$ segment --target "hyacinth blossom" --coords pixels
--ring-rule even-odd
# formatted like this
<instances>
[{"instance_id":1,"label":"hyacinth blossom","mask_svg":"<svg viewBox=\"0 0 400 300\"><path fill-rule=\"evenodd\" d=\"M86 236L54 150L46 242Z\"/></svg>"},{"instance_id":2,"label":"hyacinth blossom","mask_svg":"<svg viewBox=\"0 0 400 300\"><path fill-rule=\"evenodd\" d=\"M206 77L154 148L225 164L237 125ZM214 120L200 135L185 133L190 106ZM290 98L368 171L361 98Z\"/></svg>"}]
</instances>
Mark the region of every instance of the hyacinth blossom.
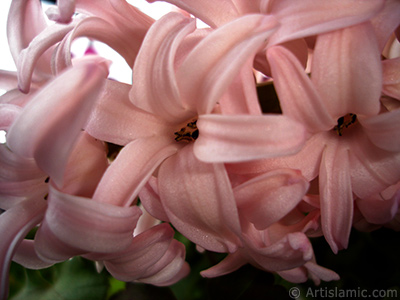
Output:
<instances>
[{"instance_id":1,"label":"hyacinth blossom","mask_svg":"<svg viewBox=\"0 0 400 300\"><path fill-rule=\"evenodd\" d=\"M194 1L190 0L168 1L180 8L156 21L126 2L118 0L86 1L61 0L46 12L52 23L47 23L39 1L13 0L8 19L8 39L18 72L0 72L0 85L8 91L0 99L0 129L7 131L7 144L0 145L0 209L0 229L5 242L0 246L1 299L6 299L8 271L11 259L27 268L41 269L78 255L93 260L118 280L142 282L160 286L171 285L189 274L189 266L185 261L185 246L174 238L174 229L201 249L228 254L223 260L201 273L205 277L215 277L230 273L248 263L262 270L277 273L286 280L297 283L311 279L316 283L339 279L338 274L317 264L310 237L324 236L334 253L347 247L350 229L371 230L383 225L398 230L398 207L400 199L399 55L388 50L399 35L400 6L398 1L277 1ZM104 42L121 55L132 69L132 84L126 84L107 78L111 61L94 54L78 58L71 57L71 44L80 36ZM255 73L275 86L281 114L262 111L259 101L273 101L257 97ZM211 28L199 29L189 13L207 23ZM113 143L121 150L112 158L109 148ZM37 230L33 239L23 239L32 228Z\"/></svg>"}]
</instances>

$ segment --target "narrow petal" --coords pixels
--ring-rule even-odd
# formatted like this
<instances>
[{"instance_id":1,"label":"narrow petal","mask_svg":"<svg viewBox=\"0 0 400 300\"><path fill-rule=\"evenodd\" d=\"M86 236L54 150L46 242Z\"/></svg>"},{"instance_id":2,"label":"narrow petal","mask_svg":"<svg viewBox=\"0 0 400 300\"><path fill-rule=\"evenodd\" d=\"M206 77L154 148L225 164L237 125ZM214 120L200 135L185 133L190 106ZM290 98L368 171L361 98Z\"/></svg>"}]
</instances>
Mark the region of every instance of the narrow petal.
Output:
<instances>
[{"instance_id":1,"label":"narrow petal","mask_svg":"<svg viewBox=\"0 0 400 300\"><path fill-rule=\"evenodd\" d=\"M269 172L264 175L259 176L252 179L239 186L235 187L234 192L235 198L238 206L239 212L243 214L247 220L254 224L255 228L259 230L265 229L282 218L292 210L301 200L307 191L309 186L308 182L299 172L287 169L280 170Z\"/></svg>"},{"instance_id":2,"label":"narrow petal","mask_svg":"<svg viewBox=\"0 0 400 300\"><path fill-rule=\"evenodd\" d=\"M400 109L388 112L369 118L364 119L360 119L360 122L365 129L365 132L371 141L378 147L387 151L400 152Z\"/></svg>"},{"instance_id":3,"label":"narrow petal","mask_svg":"<svg viewBox=\"0 0 400 300\"><path fill-rule=\"evenodd\" d=\"M324 1L320 1L306 0L302 1L280 0L262 0L260 6L260 12L274 15L282 25L276 33L271 38L270 45L276 45L284 42L335 30L347 27L364 22L368 20L379 12L383 7L384 1L366 1L351 0L344 3L342 0Z\"/></svg>"},{"instance_id":4,"label":"narrow petal","mask_svg":"<svg viewBox=\"0 0 400 300\"><path fill-rule=\"evenodd\" d=\"M10 209L0 215L0 231L2 239L2 243L0 245L0 268L1 272L0 289L0 299L7 299L8 291L8 285L9 271L11 260L18 246L29 231L34 227L42 220L46 207L46 201L39 199L29 199Z\"/></svg>"},{"instance_id":5,"label":"narrow petal","mask_svg":"<svg viewBox=\"0 0 400 300\"><path fill-rule=\"evenodd\" d=\"M204 38L190 53L182 63L177 72L177 80L181 94L182 100L187 107L198 112L198 114L206 114L211 112L217 102L237 75L243 66L249 59L253 59L258 50L262 47L266 40L277 28L278 24L273 16L253 15L244 16L217 29Z\"/></svg>"},{"instance_id":6,"label":"narrow petal","mask_svg":"<svg viewBox=\"0 0 400 300\"><path fill-rule=\"evenodd\" d=\"M55 79L39 92L25 107L13 124L8 133L7 143L14 152L26 157L34 157L41 169L51 176L58 185L62 184L63 169L77 137L85 124L91 108L101 88L107 73L104 61L93 60L72 68Z\"/></svg>"},{"instance_id":7,"label":"narrow petal","mask_svg":"<svg viewBox=\"0 0 400 300\"><path fill-rule=\"evenodd\" d=\"M108 203L120 206L130 206L137 196L139 192L162 161L177 152L178 147L169 140L159 136L152 137L135 140L124 147L110 166L105 173L93 197L95 201Z\"/></svg>"},{"instance_id":8,"label":"narrow petal","mask_svg":"<svg viewBox=\"0 0 400 300\"><path fill-rule=\"evenodd\" d=\"M319 175L319 187L321 203L321 215L322 227L325 237L334 253L347 247L352 224L353 212L353 199L350 172L349 156L348 151L345 147L341 147L340 142L336 141L326 147L322 157Z\"/></svg>"},{"instance_id":9,"label":"narrow petal","mask_svg":"<svg viewBox=\"0 0 400 300\"><path fill-rule=\"evenodd\" d=\"M326 104L317 91L306 73L305 74L304 68L292 52L281 46L269 48L267 52L267 57L271 67L271 71L274 81L274 85L278 95L282 111L286 115L299 122L303 123L309 132L323 131L332 128L335 124L337 120L332 118L327 108Z\"/></svg>"},{"instance_id":10,"label":"narrow petal","mask_svg":"<svg viewBox=\"0 0 400 300\"><path fill-rule=\"evenodd\" d=\"M154 24L150 29L144 41L133 69L133 84L130 96L132 103L138 107L161 117L165 120L178 123L182 122L196 114L187 110L182 104L175 76L175 66L176 52L178 47L184 38L195 29L195 24L194 19L187 18L179 13L169 13Z\"/></svg>"},{"instance_id":11,"label":"narrow petal","mask_svg":"<svg viewBox=\"0 0 400 300\"><path fill-rule=\"evenodd\" d=\"M148 182L144 186L139 193L139 198L141 202L147 211L156 218L165 222L169 222L168 216L166 214L162 205L160 197L158 190L158 179L155 177L151 177Z\"/></svg>"},{"instance_id":12,"label":"narrow petal","mask_svg":"<svg viewBox=\"0 0 400 300\"><path fill-rule=\"evenodd\" d=\"M363 24L328 33L318 36L313 57L311 77L327 108L332 117L338 118L349 113L369 116L378 114L380 107L380 100L382 85L382 70L380 54L377 44L376 38L373 27L370 23L363 23Z\"/></svg>"},{"instance_id":13,"label":"narrow petal","mask_svg":"<svg viewBox=\"0 0 400 300\"><path fill-rule=\"evenodd\" d=\"M175 155L164 161L160 168L158 177L159 183L159 191L162 203L169 219L174 227L193 242L208 250L219 252L234 252L240 244L237 236L240 232L240 226L232 189L226 172L222 164L214 164L204 163L196 159L191 144L182 149Z\"/></svg>"},{"instance_id":14,"label":"narrow petal","mask_svg":"<svg viewBox=\"0 0 400 300\"><path fill-rule=\"evenodd\" d=\"M263 115L259 116L243 115L201 115L197 122L197 126L199 130L199 137L194 144L194 152L197 158L206 162L240 162L287 155L293 154L299 151L304 144L306 138L306 134L303 126L299 123L281 115Z\"/></svg>"}]
</instances>

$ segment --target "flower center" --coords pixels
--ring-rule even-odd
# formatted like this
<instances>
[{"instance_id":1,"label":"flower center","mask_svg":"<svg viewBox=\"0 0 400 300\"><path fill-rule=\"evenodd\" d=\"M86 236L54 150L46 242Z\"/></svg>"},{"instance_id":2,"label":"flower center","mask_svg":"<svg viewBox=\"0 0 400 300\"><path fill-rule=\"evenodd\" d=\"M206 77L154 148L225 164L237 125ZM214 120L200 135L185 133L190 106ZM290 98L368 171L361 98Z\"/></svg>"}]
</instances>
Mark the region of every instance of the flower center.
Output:
<instances>
[{"instance_id":1,"label":"flower center","mask_svg":"<svg viewBox=\"0 0 400 300\"><path fill-rule=\"evenodd\" d=\"M343 130L351 125L356 123L357 121L357 115L355 114L350 113L346 115L341 117L337 120L337 125L332 129L340 136L342 136Z\"/></svg>"},{"instance_id":2,"label":"flower center","mask_svg":"<svg viewBox=\"0 0 400 300\"><path fill-rule=\"evenodd\" d=\"M184 141L189 142L193 141L197 139L199 134L199 131L196 124L197 122L197 120L192 120L191 122L187 123L185 127L183 127L178 131L174 133L175 137L175 141L179 142L180 141Z\"/></svg>"}]
</instances>

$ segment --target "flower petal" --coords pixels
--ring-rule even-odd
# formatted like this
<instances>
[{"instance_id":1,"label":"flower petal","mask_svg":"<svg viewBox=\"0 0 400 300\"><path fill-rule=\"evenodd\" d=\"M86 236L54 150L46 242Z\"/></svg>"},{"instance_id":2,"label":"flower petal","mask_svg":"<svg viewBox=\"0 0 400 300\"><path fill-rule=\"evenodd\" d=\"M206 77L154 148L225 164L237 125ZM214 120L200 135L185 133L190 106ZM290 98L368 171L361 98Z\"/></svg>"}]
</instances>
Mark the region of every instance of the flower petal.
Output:
<instances>
[{"instance_id":1,"label":"flower petal","mask_svg":"<svg viewBox=\"0 0 400 300\"><path fill-rule=\"evenodd\" d=\"M57 6L53 6L47 9L46 13L49 19L60 23L68 23L70 22L75 11L75 0L58 0L57 2Z\"/></svg>"},{"instance_id":2,"label":"flower petal","mask_svg":"<svg viewBox=\"0 0 400 300\"><path fill-rule=\"evenodd\" d=\"M122 149L104 175L93 197L96 201L101 202L109 203L120 206L130 206L137 196L141 189L164 159L176 153L178 146L174 144L168 139L156 136L141 139L137 139L127 145Z\"/></svg>"},{"instance_id":3,"label":"flower petal","mask_svg":"<svg viewBox=\"0 0 400 300\"><path fill-rule=\"evenodd\" d=\"M72 68L55 79L44 88L28 103L12 125L8 133L7 142L10 148L16 153L26 157L35 157L39 167L49 175L58 185L62 184L63 169L77 137L86 121L91 108L101 88L107 73L104 61L94 60Z\"/></svg>"},{"instance_id":4,"label":"flower petal","mask_svg":"<svg viewBox=\"0 0 400 300\"><path fill-rule=\"evenodd\" d=\"M222 164L210 164L201 162L194 157L192 145L188 145L180 150L177 154L164 161L160 168L158 176L159 192L163 206L172 225L180 232L193 242L208 250L219 252L233 252L241 244L237 236L240 232L240 225L232 191L227 174Z\"/></svg>"},{"instance_id":5,"label":"flower petal","mask_svg":"<svg viewBox=\"0 0 400 300\"><path fill-rule=\"evenodd\" d=\"M274 15L282 25L276 33L271 38L268 44L273 45L282 43L289 40L293 40L351 26L368 20L379 12L383 7L385 1L364 1L352 0L344 2L342 0L322 1L305 0L301 1L281 0L262 0L260 6L260 12Z\"/></svg>"},{"instance_id":6,"label":"flower petal","mask_svg":"<svg viewBox=\"0 0 400 300\"><path fill-rule=\"evenodd\" d=\"M306 134L303 126L299 123L281 115L201 115L196 123L199 130L199 136L194 145L194 152L197 158L206 162L240 162L293 154L299 151L304 144Z\"/></svg>"},{"instance_id":7,"label":"flower petal","mask_svg":"<svg viewBox=\"0 0 400 300\"><path fill-rule=\"evenodd\" d=\"M369 22L318 36L314 52L311 73L311 78L322 98L331 116L335 118L338 118L350 113L369 116L378 114L380 107L380 100L382 85L382 70L380 54L372 25Z\"/></svg>"},{"instance_id":8,"label":"flower petal","mask_svg":"<svg viewBox=\"0 0 400 300\"><path fill-rule=\"evenodd\" d=\"M208 35L200 42L196 46L189 54L182 63L177 72L176 76L181 94L182 100L189 109L196 111L200 114L206 114L211 112L219 99L223 94L244 65L249 59L253 60L256 53L262 47L266 39L277 29L278 25L274 17L253 14L244 16L219 28Z\"/></svg>"},{"instance_id":9,"label":"flower petal","mask_svg":"<svg viewBox=\"0 0 400 300\"><path fill-rule=\"evenodd\" d=\"M63 257L64 253L56 251L58 247L63 244L67 246L62 251L67 252L69 247L74 255L83 254L89 252L96 252L105 253L122 251L131 245L133 237L133 232L140 215L141 211L137 206L125 207L119 207L104 203L99 203L90 199L66 194L51 186L48 201L48 207L45 218L42 225L47 227L42 233L42 228L38 229L42 237L37 237L37 242L35 246L40 256L52 260L64 260L70 257ZM81 252L74 253L77 249ZM57 239L52 241L53 236Z\"/></svg>"},{"instance_id":10,"label":"flower petal","mask_svg":"<svg viewBox=\"0 0 400 300\"><path fill-rule=\"evenodd\" d=\"M272 171L260 176L254 178L234 188L234 194L238 207L239 213L244 215L247 220L254 224L255 228L259 230L265 229L282 218L292 210L301 200L307 191L309 186L308 182L301 176L300 172L288 169L282 169L280 170Z\"/></svg>"},{"instance_id":11,"label":"flower petal","mask_svg":"<svg viewBox=\"0 0 400 300\"><path fill-rule=\"evenodd\" d=\"M178 13L170 13L158 21L150 28L139 53L133 69L133 84L130 96L132 103L144 110L155 114L167 121L178 123L184 121L194 114L186 109L182 104L175 76L175 68L174 64L176 57L176 52L178 47L184 38L195 29L195 21Z\"/></svg>"},{"instance_id":12,"label":"flower petal","mask_svg":"<svg viewBox=\"0 0 400 300\"><path fill-rule=\"evenodd\" d=\"M248 262L243 256L240 251L237 251L231 254L230 254L226 257L220 262L216 265L211 267L206 270L200 272L200 275L207 278L212 278L225 275L235 271L237 270Z\"/></svg>"},{"instance_id":13,"label":"flower petal","mask_svg":"<svg viewBox=\"0 0 400 300\"><path fill-rule=\"evenodd\" d=\"M311 81L305 72L304 68L292 52L281 46L275 46L267 50L267 57L271 67L272 76L274 80L274 85L278 95L283 114L288 116L295 120L304 124L309 132L313 132L325 130L332 128L337 120L332 118L328 110L324 101L316 90Z\"/></svg>"},{"instance_id":14,"label":"flower petal","mask_svg":"<svg viewBox=\"0 0 400 300\"><path fill-rule=\"evenodd\" d=\"M397 110L386 112L370 118L362 119L360 117L360 122L365 129L365 132L371 141L378 147L387 151L400 152L400 109Z\"/></svg>"},{"instance_id":15,"label":"flower petal","mask_svg":"<svg viewBox=\"0 0 400 300\"><path fill-rule=\"evenodd\" d=\"M399 58L395 58L382 61L383 75L383 88L382 92L387 95L397 99L400 100L400 75L398 70L400 69L400 56Z\"/></svg>"},{"instance_id":16,"label":"flower petal","mask_svg":"<svg viewBox=\"0 0 400 300\"><path fill-rule=\"evenodd\" d=\"M42 220L46 207L46 200L32 198L20 203L21 204L15 206L4 212L0 216L0 232L2 239L0 246L0 268L1 274L0 279L0 299L7 299L9 271L11 260L16 250L16 249L28 232Z\"/></svg>"},{"instance_id":17,"label":"flower petal","mask_svg":"<svg viewBox=\"0 0 400 300\"><path fill-rule=\"evenodd\" d=\"M331 144L327 145L323 153L320 167L319 178L319 186L321 206L321 216L322 228L326 239L334 253L347 247L352 224L353 212L353 198L350 171L349 156L348 151L345 147L341 147L340 141L334 140Z\"/></svg>"}]
</instances>

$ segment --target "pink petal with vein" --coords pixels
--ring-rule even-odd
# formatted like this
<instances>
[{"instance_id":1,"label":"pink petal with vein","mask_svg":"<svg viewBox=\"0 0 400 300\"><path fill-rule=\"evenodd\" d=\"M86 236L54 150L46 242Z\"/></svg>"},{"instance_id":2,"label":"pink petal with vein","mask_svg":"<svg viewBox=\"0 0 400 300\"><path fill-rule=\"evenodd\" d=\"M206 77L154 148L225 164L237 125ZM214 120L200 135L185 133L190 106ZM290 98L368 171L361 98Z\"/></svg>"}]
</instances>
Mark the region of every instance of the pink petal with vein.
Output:
<instances>
[{"instance_id":1,"label":"pink petal with vein","mask_svg":"<svg viewBox=\"0 0 400 300\"><path fill-rule=\"evenodd\" d=\"M48 174L58 185L62 184L63 169L76 139L85 123L107 74L105 62L101 60L93 60L72 68L55 79L44 88L27 104L10 129L8 133L7 143L12 150L23 156L35 158L40 168Z\"/></svg>"},{"instance_id":2,"label":"pink petal with vein","mask_svg":"<svg viewBox=\"0 0 400 300\"><path fill-rule=\"evenodd\" d=\"M148 137L149 138L136 139L124 147L110 166L105 173L93 197L94 201L109 203L120 206L130 206L137 196L142 187L143 187L154 171L166 158L174 154L178 150L178 146L172 143L169 139L158 136Z\"/></svg>"},{"instance_id":3,"label":"pink petal with vein","mask_svg":"<svg viewBox=\"0 0 400 300\"><path fill-rule=\"evenodd\" d=\"M159 192L163 206L172 225L180 232L195 243L209 250L219 252L234 252L240 244L237 236L240 232L240 226L233 194L227 174L222 164L215 164L203 163L195 158L192 146L188 145L182 149L175 155L164 161L160 168L158 177L159 183Z\"/></svg>"},{"instance_id":4,"label":"pink petal with vein","mask_svg":"<svg viewBox=\"0 0 400 300\"><path fill-rule=\"evenodd\" d=\"M256 15L246 15L212 32L207 36L193 49L182 63L177 72L177 80L181 94L182 100L187 107L198 112L198 114L206 114L211 112L215 105L244 65L249 59L253 59L258 50L262 47L266 40L276 29L278 24L274 18L270 16Z\"/></svg>"},{"instance_id":5,"label":"pink petal with vein","mask_svg":"<svg viewBox=\"0 0 400 300\"><path fill-rule=\"evenodd\" d=\"M139 198L141 202L147 211L156 218L165 222L169 222L168 216L166 214L162 205L160 197L158 190L158 179L155 177L151 177L141 190L139 193Z\"/></svg>"},{"instance_id":6,"label":"pink petal with vein","mask_svg":"<svg viewBox=\"0 0 400 300\"><path fill-rule=\"evenodd\" d=\"M287 169L272 171L263 175L254 178L234 188L234 193L239 212L244 215L246 219L253 223L256 229L261 230L265 229L282 218L292 210L301 200L307 191L309 186L308 182L301 176L300 172Z\"/></svg>"},{"instance_id":7,"label":"pink petal with vein","mask_svg":"<svg viewBox=\"0 0 400 300\"><path fill-rule=\"evenodd\" d=\"M330 245L334 253L347 247L350 232L352 224L353 212L353 200L352 187L350 173L350 167L348 150L344 147L341 147L340 141L335 140L324 149L321 162L319 176L319 186L321 206L321 211L322 227L326 240Z\"/></svg>"},{"instance_id":8,"label":"pink petal with vein","mask_svg":"<svg viewBox=\"0 0 400 300\"><path fill-rule=\"evenodd\" d=\"M376 115L380 109L380 104L379 100L381 95L382 81L382 71L380 53L378 49L374 30L370 23L362 23L364 24L354 26L333 32L321 35L317 39L313 59L311 75L312 80L321 96L331 116L336 119L349 113L364 115Z\"/></svg>"},{"instance_id":9,"label":"pink petal with vein","mask_svg":"<svg viewBox=\"0 0 400 300\"><path fill-rule=\"evenodd\" d=\"M197 158L206 162L240 162L293 154L299 151L304 144L306 134L303 126L299 123L281 115L263 115L259 116L245 115L203 115L198 118L197 126L200 132L199 137L194 144L194 152Z\"/></svg>"},{"instance_id":10,"label":"pink petal with vein","mask_svg":"<svg viewBox=\"0 0 400 300\"><path fill-rule=\"evenodd\" d=\"M236 251L235 253L230 254L220 262L216 265L206 270L200 272L200 275L207 278L212 278L225 275L235 271L247 263L247 261L242 255L240 251Z\"/></svg>"},{"instance_id":11,"label":"pink petal with vein","mask_svg":"<svg viewBox=\"0 0 400 300\"><path fill-rule=\"evenodd\" d=\"M26 268L35 270L47 268L53 265L53 263L50 263L42 260L37 254L34 248L34 240L32 240L24 239L21 243L16 250L16 252L13 257L12 260Z\"/></svg>"}]
</instances>

